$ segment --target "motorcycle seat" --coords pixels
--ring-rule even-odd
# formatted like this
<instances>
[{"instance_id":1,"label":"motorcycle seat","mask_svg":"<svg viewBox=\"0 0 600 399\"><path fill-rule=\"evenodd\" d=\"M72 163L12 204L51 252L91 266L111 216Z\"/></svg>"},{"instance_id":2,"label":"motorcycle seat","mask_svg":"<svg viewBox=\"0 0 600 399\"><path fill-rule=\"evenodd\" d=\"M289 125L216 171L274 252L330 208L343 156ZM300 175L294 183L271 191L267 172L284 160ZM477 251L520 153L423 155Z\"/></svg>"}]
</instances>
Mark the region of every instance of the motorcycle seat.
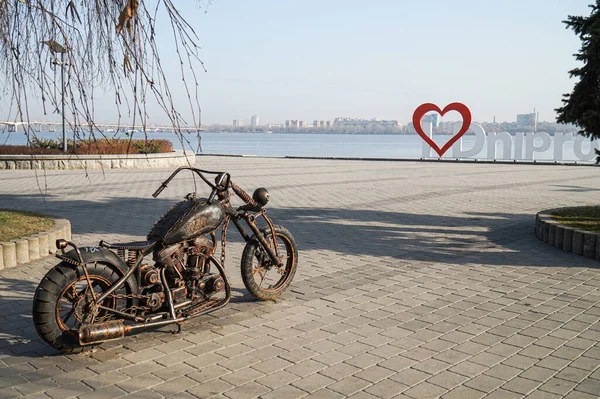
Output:
<instances>
[{"instance_id":1,"label":"motorcycle seat","mask_svg":"<svg viewBox=\"0 0 600 399\"><path fill-rule=\"evenodd\" d=\"M113 249L119 249L137 251L146 251L155 245L159 241L141 241L121 243L116 243L112 244L102 240L99 245L102 247Z\"/></svg>"}]
</instances>

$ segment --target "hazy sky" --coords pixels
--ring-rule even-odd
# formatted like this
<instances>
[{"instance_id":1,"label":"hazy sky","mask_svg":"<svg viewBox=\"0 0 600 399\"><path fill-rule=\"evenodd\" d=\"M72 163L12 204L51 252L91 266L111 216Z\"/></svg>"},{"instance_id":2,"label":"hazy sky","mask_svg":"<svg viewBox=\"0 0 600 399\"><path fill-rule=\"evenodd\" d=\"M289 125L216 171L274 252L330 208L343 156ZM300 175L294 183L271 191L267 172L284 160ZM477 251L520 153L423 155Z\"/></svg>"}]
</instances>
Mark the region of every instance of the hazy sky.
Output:
<instances>
[{"instance_id":1,"label":"hazy sky","mask_svg":"<svg viewBox=\"0 0 600 399\"><path fill-rule=\"evenodd\" d=\"M231 124L232 119L242 119L248 124L251 115L259 114L261 123L281 123L286 119L312 120L317 119L331 120L339 116L365 118L396 119L403 123L409 122L415 107L424 102L432 102L442 106L454 101L465 102L471 109L475 121L514 121L517 114L539 110L540 120L553 121L563 93L570 92L575 81L570 79L567 71L578 65L572 55L580 48L580 40L560 22L570 15L589 15L591 0L387 0L269 0L213 0L206 13L192 0L174 1L199 35L202 48L200 56L209 72L199 73L203 124L223 123ZM167 67L176 83L179 79L175 61ZM170 39L170 27L164 25L158 33Z\"/></svg>"},{"instance_id":2,"label":"hazy sky","mask_svg":"<svg viewBox=\"0 0 600 399\"><path fill-rule=\"evenodd\" d=\"M203 123L231 123L231 119L244 119L247 123L252 114L258 114L264 123L274 123L289 119L332 119L339 116L366 118L397 119L403 123L409 122L413 111L421 102L433 102L441 106L456 100L469 105L477 121L514 121L517 114L539 110L541 120L553 121L563 93L570 92L574 83L566 72L578 65L572 55L581 47L578 38L560 22L570 15L589 15L591 0L453 0L374 0L370 1L336 0L241 1L215 0L205 13L193 18L203 49L201 55L208 70L201 78ZM192 15L198 9L190 4L184 15Z\"/></svg>"}]
</instances>

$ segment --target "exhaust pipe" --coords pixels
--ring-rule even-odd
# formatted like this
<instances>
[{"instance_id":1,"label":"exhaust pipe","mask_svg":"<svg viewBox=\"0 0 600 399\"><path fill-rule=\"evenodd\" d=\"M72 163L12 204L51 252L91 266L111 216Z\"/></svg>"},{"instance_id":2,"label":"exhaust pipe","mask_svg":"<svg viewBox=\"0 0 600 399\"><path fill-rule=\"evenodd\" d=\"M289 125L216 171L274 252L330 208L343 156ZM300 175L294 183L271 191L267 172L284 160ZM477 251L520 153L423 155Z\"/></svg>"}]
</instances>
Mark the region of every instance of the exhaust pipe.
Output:
<instances>
[{"instance_id":1,"label":"exhaust pipe","mask_svg":"<svg viewBox=\"0 0 600 399\"><path fill-rule=\"evenodd\" d=\"M138 323L130 325L125 325L122 320L115 320L102 323L97 323L81 326L78 332L80 345L90 345L124 338L126 333L138 330L156 327L160 327L176 323L181 323L187 319L181 316L180 318L160 321L152 321L145 323Z\"/></svg>"},{"instance_id":2,"label":"exhaust pipe","mask_svg":"<svg viewBox=\"0 0 600 399\"><path fill-rule=\"evenodd\" d=\"M79 330L79 343L82 345L89 345L124 338L126 330L125 326L121 320L115 320L102 323L98 323L82 326Z\"/></svg>"}]
</instances>

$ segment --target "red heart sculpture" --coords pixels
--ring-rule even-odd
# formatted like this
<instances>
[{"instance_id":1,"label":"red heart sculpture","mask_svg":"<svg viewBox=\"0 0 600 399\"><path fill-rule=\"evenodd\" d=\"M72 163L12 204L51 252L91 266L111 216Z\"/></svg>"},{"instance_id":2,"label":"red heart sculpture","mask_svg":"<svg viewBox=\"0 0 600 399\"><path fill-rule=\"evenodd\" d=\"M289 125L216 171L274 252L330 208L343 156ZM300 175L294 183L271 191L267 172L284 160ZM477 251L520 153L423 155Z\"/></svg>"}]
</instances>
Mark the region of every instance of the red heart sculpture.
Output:
<instances>
[{"instance_id":1,"label":"red heart sculpture","mask_svg":"<svg viewBox=\"0 0 600 399\"><path fill-rule=\"evenodd\" d=\"M440 157L459 139L466 133L470 126L472 119L471 113L468 107L461 103L455 102L448 105L442 110L436 105L431 103L425 103L419 106L415 111L412 119L414 128L424 141L428 143L431 147ZM422 130L421 122L426 113L432 111L437 111L441 116L450 111L456 111L461 114L463 121L462 126L458 133L451 138L440 150L439 146Z\"/></svg>"}]
</instances>

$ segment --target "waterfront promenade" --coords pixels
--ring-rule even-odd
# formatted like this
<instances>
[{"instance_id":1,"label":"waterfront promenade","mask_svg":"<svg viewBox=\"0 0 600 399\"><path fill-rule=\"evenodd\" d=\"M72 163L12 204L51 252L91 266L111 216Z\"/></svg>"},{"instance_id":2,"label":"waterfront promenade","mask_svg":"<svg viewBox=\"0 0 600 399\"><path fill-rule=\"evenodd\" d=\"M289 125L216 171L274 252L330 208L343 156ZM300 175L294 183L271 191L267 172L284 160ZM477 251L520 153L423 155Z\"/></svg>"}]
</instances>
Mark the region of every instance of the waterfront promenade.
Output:
<instances>
[{"instance_id":1,"label":"waterfront promenade","mask_svg":"<svg viewBox=\"0 0 600 399\"><path fill-rule=\"evenodd\" d=\"M239 239L228 246L227 268L235 294L231 304L223 310L185 323L182 334L172 335L167 328L104 344L91 353L60 356L39 341L31 322L31 297L40 279L57 261L52 257L0 272L0 398L24 397L147 398L173 397L282 398L499 398L597 398L600 391L600 263L555 249L532 236L536 211L568 205L591 205L600 203L600 169L592 167L459 163L382 162L223 157L197 157L197 167L231 172L233 181L250 191L263 185L271 192L270 215L294 234L300 249L298 271L290 289L278 303L255 302L247 293L238 274L242 244ZM79 244L142 239L154 220L172 203L194 189L190 176L175 179L157 200L150 196L172 170L61 171L0 170L0 207L39 211L70 219L74 241Z\"/></svg>"}]
</instances>

